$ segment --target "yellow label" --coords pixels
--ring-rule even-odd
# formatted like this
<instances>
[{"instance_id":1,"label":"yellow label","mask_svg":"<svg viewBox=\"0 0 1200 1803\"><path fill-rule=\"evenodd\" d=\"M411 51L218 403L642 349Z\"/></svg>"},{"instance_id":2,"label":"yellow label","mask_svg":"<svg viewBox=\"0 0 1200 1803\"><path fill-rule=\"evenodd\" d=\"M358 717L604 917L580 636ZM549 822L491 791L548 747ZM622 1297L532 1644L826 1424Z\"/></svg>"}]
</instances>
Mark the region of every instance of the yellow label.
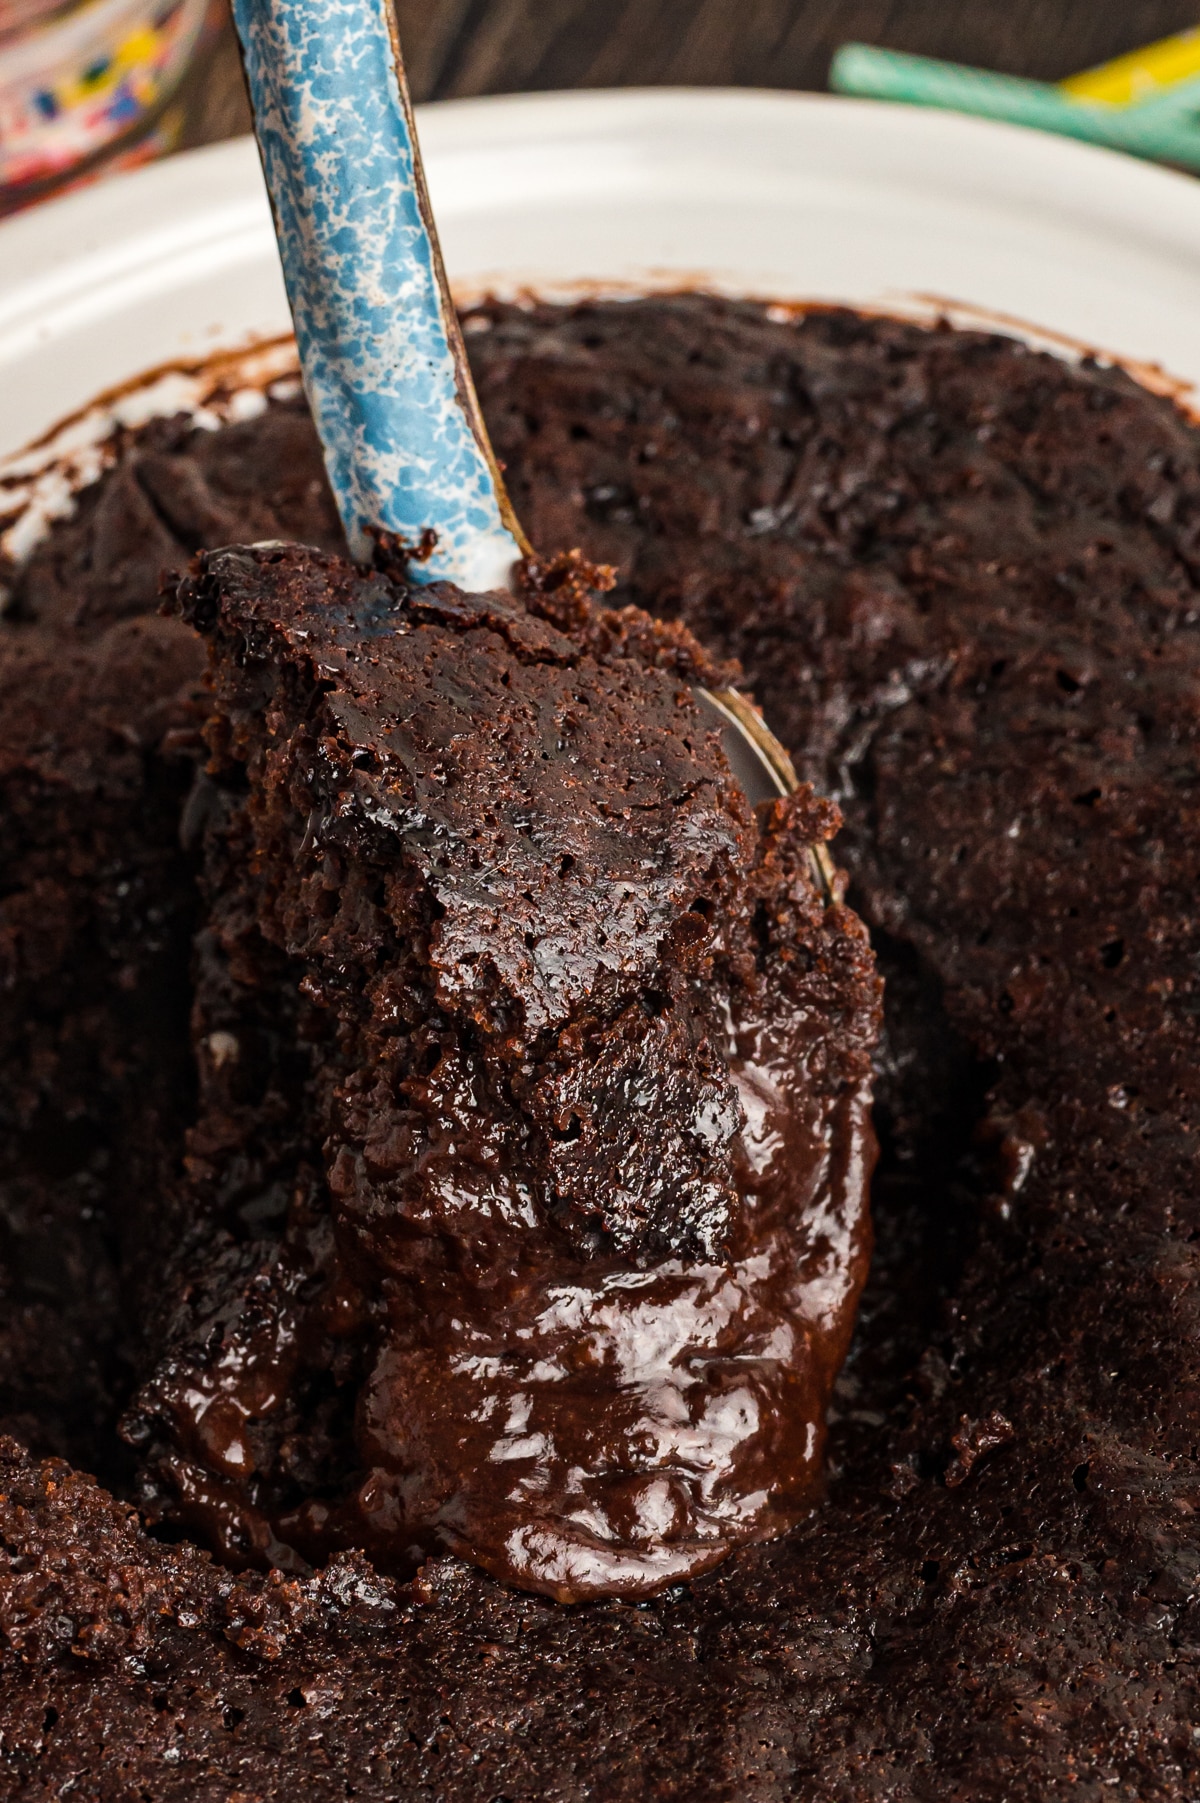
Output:
<instances>
[{"instance_id":1,"label":"yellow label","mask_svg":"<svg viewBox=\"0 0 1200 1803\"><path fill-rule=\"evenodd\" d=\"M1200 73L1200 26L1153 43L1114 60L1066 79L1058 86L1074 99L1128 106L1151 98L1182 81Z\"/></svg>"}]
</instances>

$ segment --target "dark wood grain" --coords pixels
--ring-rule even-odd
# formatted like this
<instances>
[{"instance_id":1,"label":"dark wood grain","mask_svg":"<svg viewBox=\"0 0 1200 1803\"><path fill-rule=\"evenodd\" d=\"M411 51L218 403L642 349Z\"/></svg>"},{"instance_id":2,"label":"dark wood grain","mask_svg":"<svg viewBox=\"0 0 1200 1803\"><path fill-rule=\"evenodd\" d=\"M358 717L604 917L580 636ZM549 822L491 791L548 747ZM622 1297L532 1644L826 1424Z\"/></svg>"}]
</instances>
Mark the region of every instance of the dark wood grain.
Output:
<instances>
[{"instance_id":1,"label":"dark wood grain","mask_svg":"<svg viewBox=\"0 0 1200 1803\"><path fill-rule=\"evenodd\" d=\"M185 116L182 147L191 148L242 134L251 130L251 114L242 76L239 52L231 20L227 19L212 45L206 48L186 84L184 92Z\"/></svg>"},{"instance_id":2,"label":"dark wood grain","mask_svg":"<svg viewBox=\"0 0 1200 1803\"><path fill-rule=\"evenodd\" d=\"M399 0L402 34L422 97L556 87L691 83L813 88L825 87L830 56L839 44L852 38L1051 80L1197 21L1194 0L965 0L446 0L433 8L419 0Z\"/></svg>"},{"instance_id":3,"label":"dark wood grain","mask_svg":"<svg viewBox=\"0 0 1200 1803\"><path fill-rule=\"evenodd\" d=\"M411 83L417 99L554 88L673 84L824 88L831 54L841 42L855 39L1051 80L1197 22L1196 0L962 0L396 0ZM250 128L231 27L193 77L188 96L187 143L200 143Z\"/></svg>"}]
</instances>

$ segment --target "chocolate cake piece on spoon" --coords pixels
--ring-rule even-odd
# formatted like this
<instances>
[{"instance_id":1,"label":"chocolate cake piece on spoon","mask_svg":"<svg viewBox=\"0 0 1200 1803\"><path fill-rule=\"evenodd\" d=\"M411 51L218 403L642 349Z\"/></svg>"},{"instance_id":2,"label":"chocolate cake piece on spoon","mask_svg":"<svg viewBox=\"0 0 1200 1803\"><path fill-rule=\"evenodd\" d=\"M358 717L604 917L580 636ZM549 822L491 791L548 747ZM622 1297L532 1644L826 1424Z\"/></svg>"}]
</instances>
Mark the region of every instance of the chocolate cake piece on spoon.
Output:
<instances>
[{"instance_id":1,"label":"chocolate cake piece on spoon","mask_svg":"<svg viewBox=\"0 0 1200 1803\"><path fill-rule=\"evenodd\" d=\"M647 1592L710 1567L736 1544L782 1531L819 1496L826 1402L849 1339L869 1252L869 1069L880 996L864 929L832 892L824 847L837 815L807 790L761 803L735 774L705 695L753 723L753 713L685 631L603 606L603 577L574 558L529 559L488 452L431 237L397 48L383 0L340 9L279 1L237 9L312 406L352 546L385 545L373 570L296 546L234 547L199 559L176 604L208 640L214 702L205 806L208 930L202 935L196 1020L203 1107L192 1145L177 1282L160 1331L161 1355L128 1418L151 1510L206 1533L228 1558L300 1567L351 1545L402 1571L440 1547L558 1599ZM757 723L781 789L788 767ZM424 562L395 550L438 534ZM751 741L749 770L770 771Z\"/></svg>"}]
</instances>

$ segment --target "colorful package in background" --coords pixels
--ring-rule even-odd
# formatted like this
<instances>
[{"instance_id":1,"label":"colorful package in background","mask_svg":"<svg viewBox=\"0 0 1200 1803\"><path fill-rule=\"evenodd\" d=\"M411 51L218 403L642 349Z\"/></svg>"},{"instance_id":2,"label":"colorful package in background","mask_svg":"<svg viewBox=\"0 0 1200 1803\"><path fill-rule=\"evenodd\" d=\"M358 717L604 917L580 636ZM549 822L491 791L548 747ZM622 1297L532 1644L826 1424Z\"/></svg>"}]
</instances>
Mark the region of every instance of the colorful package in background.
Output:
<instances>
[{"instance_id":1,"label":"colorful package in background","mask_svg":"<svg viewBox=\"0 0 1200 1803\"><path fill-rule=\"evenodd\" d=\"M65 5L47 0L0 0L0 214L93 172L143 161L172 147L182 125L182 114L169 106L190 63L219 16L218 0L77 0Z\"/></svg>"}]
</instances>

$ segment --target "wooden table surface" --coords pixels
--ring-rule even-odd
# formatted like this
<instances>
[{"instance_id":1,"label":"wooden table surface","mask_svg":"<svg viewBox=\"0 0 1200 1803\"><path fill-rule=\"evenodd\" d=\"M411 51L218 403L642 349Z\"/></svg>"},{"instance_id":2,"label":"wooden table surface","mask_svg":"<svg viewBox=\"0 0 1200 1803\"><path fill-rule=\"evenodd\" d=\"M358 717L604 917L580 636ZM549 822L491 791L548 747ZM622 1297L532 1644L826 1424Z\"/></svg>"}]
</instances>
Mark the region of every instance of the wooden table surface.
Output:
<instances>
[{"instance_id":1,"label":"wooden table surface","mask_svg":"<svg viewBox=\"0 0 1200 1803\"><path fill-rule=\"evenodd\" d=\"M419 100L522 90L657 84L734 85L819 89L825 87L830 56L838 44L853 39L1051 80L1200 22L1200 0L396 0L413 95ZM250 129L232 27L226 28L192 78L187 96L186 144L203 144Z\"/></svg>"}]
</instances>

